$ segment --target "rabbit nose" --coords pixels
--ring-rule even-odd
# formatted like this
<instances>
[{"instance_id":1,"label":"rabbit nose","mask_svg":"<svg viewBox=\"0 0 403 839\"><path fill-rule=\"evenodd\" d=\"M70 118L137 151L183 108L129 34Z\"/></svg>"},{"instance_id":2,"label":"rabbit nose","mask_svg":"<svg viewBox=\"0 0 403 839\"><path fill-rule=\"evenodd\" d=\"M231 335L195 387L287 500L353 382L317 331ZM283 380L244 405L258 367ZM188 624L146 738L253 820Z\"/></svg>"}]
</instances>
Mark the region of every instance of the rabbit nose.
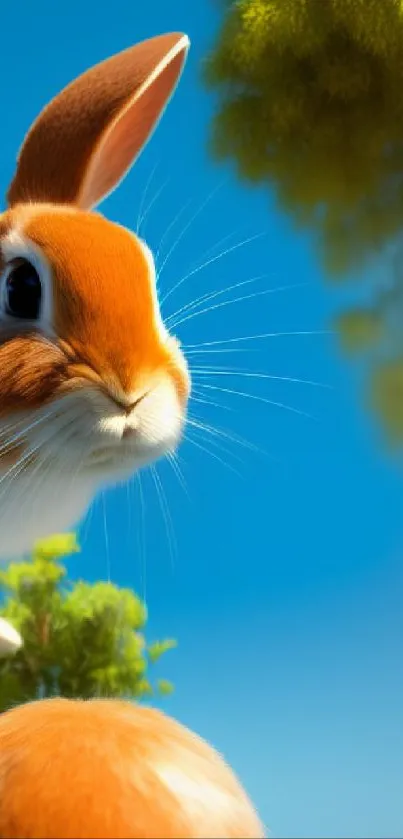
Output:
<instances>
[{"instance_id":1,"label":"rabbit nose","mask_svg":"<svg viewBox=\"0 0 403 839\"><path fill-rule=\"evenodd\" d=\"M149 391L146 391L139 396L133 401L129 404L124 405L124 409L127 416L129 416L132 412L144 399L147 395L148 395Z\"/></svg>"},{"instance_id":2,"label":"rabbit nose","mask_svg":"<svg viewBox=\"0 0 403 839\"><path fill-rule=\"evenodd\" d=\"M129 422L128 418L122 434L122 438L125 439L129 438L133 436L137 433L138 424L135 417L131 416L134 410L148 394L149 390L140 396L129 404L124 405L123 407L126 418L132 417Z\"/></svg>"},{"instance_id":3,"label":"rabbit nose","mask_svg":"<svg viewBox=\"0 0 403 839\"><path fill-rule=\"evenodd\" d=\"M142 402L144 398L148 395L149 391L146 391L128 403L128 401L121 399L115 394L109 394L115 403L124 413L128 417L138 405Z\"/></svg>"}]
</instances>

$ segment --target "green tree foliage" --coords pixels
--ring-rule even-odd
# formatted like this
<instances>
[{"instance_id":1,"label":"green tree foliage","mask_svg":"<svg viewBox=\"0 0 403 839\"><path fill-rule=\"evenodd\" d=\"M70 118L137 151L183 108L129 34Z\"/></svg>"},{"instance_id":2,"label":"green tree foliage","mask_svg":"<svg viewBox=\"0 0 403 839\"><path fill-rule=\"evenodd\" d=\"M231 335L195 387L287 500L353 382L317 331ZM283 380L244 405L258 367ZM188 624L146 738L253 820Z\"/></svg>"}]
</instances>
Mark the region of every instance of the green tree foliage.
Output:
<instances>
[{"instance_id":1,"label":"green tree foliage","mask_svg":"<svg viewBox=\"0 0 403 839\"><path fill-rule=\"evenodd\" d=\"M356 308L339 316L336 321L342 347L345 352L349 354L358 354L367 350L377 344L382 335L382 319L377 312L369 309L363 309Z\"/></svg>"},{"instance_id":2,"label":"green tree foliage","mask_svg":"<svg viewBox=\"0 0 403 839\"><path fill-rule=\"evenodd\" d=\"M403 439L403 357L400 356L391 360L381 362L373 370L370 382L370 397L371 405L380 416L388 432L388 442L394 447L400 447Z\"/></svg>"},{"instance_id":3,"label":"green tree foliage","mask_svg":"<svg viewBox=\"0 0 403 839\"><path fill-rule=\"evenodd\" d=\"M403 0L221 0L223 20L216 42L204 65L205 84L218 95L217 112L212 124L211 147L215 158L234 160L239 176L251 184L265 185L274 192L280 208L312 234L327 275L341 280L358 273L366 277L377 266L389 266L389 257L394 248L399 260L399 271L394 275L392 294L375 291L373 301L344 314L336 321L343 350L350 355L362 356L367 363L370 402L393 441L403 443L402 374L403 346L398 331L391 327L390 298L402 296L403 161Z\"/></svg>"},{"instance_id":4,"label":"green tree foliage","mask_svg":"<svg viewBox=\"0 0 403 839\"><path fill-rule=\"evenodd\" d=\"M251 182L265 183L274 189L280 203L298 222L310 226L315 234L328 270L336 275L360 264L401 231L403 220L403 0L239 0L224 3L224 20L216 46L206 62L205 80L219 95L219 109L213 124L212 147L217 158L234 158L240 175Z\"/></svg>"},{"instance_id":5,"label":"green tree foliage","mask_svg":"<svg viewBox=\"0 0 403 839\"><path fill-rule=\"evenodd\" d=\"M31 558L26 561L14 562L0 572L0 587L3 597L0 615L9 621L20 633L23 639L23 645L14 656L0 659L0 711L27 700L55 695L90 698L100 696L135 698L139 699L152 695L154 690L148 677L149 667L176 645L174 641L167 640L148 645L144 636L147 614L145 606L133 592L102 582L91 584L79 581L69 585L64 559L71 554L80 551L74 535L51 537L37 545ZM157 682L156 689L161 695L172 691L172 685L164 679Z\"/></svg>"}]
</instances>

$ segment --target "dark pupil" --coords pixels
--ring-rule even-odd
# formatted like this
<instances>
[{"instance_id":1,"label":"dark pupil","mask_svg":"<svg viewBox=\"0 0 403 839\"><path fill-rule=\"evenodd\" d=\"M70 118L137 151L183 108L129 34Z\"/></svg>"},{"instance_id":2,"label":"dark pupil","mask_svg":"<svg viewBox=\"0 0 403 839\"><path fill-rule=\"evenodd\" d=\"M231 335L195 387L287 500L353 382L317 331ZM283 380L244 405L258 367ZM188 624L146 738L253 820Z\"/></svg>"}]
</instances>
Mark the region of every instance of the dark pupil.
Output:
<instances>
[{"instance_id":1,"label":"dark pupil","mask_svg":"<svg viewBox=\"0 0 403 839\"><path fill-rule=\"evenodd\" d=\"M6 285L7 295L7 305L8 313L18 318L35 320L39 317L41 297L41 284L38 274L33 266L28 261L23 261L12 269L8 276Z\"/></svg>"}]
</instances>

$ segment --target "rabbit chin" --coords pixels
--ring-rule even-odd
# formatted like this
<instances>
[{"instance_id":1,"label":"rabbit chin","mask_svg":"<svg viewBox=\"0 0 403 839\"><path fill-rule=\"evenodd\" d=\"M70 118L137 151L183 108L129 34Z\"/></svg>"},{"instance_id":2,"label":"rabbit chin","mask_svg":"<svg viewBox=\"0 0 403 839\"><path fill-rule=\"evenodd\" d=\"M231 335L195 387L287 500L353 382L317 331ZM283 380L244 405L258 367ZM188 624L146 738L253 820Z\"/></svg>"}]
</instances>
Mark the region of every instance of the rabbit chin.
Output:
<instances>
[{"instance_id":1,"label":"rabbit chin","mask_svg":"<svg viewBox=\"0 0 403 839\"><path fill-rule=\"evenodd\" d=\"M34 452L32 461L22 458L10 467L10 463L0 467L0 559L16 558L31 551L36 541L57 532L65 531L78 525L98 491L108 486L128 481L136 471L175 449L179 442L185 418L177 393L171 382L167 381L157 386L144 398L128 420L109 399L94 391L82 391L64 397L38 412L37 416L26 416L26 452Z\"/></svg>"}]
</instances>

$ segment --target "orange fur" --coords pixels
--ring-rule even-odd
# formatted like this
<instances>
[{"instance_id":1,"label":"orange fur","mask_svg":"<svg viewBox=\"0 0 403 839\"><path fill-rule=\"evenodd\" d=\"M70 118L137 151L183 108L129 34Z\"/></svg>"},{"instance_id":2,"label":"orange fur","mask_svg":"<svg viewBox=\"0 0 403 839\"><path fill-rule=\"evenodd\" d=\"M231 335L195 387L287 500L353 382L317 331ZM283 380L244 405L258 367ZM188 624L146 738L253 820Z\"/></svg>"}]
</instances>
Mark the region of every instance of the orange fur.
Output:
<instances>
[{"instance_id":1,"label":"orange fur","mask_svg":"<svg viewBox=\"0 0 403 839\"><path fill-rule=\"evenodd\" d=\"M0 718L0 837L11 839L74 839L107 839L112 836L118 839L232 839L264 837L263 829L253 808L234 775L215 751L190 731L160 712L124 702L108 700L85 701L54 699L30 703L5 713Z\"/></svg>"},{"instance_id":2,"label":"orange fur","mask_svg":"<svg viewBox=\"0 0 403 839\"><path fill-rule=\"evenodd\" d=\"M188 375L174 339L161 334L152 288L153 283L144 251L138 239L124 228L105 219L101 215L68 208L34 205L17 207L4 215L5 230L18 230L28 242L38 247L51 266L54 304L54 327L59 340L52 345L33 333L10 335L13 325L0 330L0 379L1 409L12 411L23 405L27 407L39 406L58 394L62 385L71 380L95 382L117 398L132 397L149 389L161 378L168 376L172 379L181 401L186 402L189 389ZM18 333L24 332L24 326L17 323Z\"/></svg>"},{"instance_id":3,"label":"orange fur","mask_svg":"<svg viewBox=\"0 0 403 839\"><path fill-rule=\"evenodd\" d=\"M176 362L176 342L162 340L153 294L153 280L140 241L124 228L105 219L99 214L60 208L44 209L36 205L27 213L24 207L11 212L13 222L29 240L39 247L52 267L55 310L54 325L58 338L72 350L75 359L97 373L103 382L126 394L141 392L152 385L153 379L167 374L171 375L182 398L187 397L188 387L187 376Z\"/></svg>"}]
</instances>

